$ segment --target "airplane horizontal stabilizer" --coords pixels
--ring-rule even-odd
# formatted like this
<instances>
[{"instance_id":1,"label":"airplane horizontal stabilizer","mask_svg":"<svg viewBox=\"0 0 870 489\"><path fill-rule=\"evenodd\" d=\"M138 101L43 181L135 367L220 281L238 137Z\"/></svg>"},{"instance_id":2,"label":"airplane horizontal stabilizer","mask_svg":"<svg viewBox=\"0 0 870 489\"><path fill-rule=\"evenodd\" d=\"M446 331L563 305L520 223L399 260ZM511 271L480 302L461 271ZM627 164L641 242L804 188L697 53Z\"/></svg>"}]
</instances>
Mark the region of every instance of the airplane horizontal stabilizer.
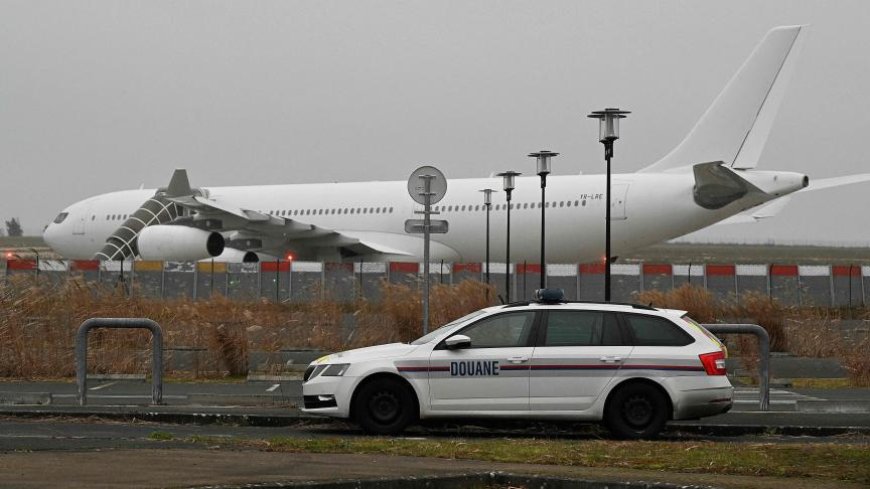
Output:
<instances>
[{"instance_id":1,"label":"airplane horizontal stabilizer","mask_svg":"<svg viewBox=\"0 0 870 489\"><path fill-rule=\"evenodd\" d=\"M752 211L735 215L718 222L712 226L737 224L754 223L774 217L784 208L788 205L792 197L786 196L777 199Z\"/></svg>"}]
</instances>

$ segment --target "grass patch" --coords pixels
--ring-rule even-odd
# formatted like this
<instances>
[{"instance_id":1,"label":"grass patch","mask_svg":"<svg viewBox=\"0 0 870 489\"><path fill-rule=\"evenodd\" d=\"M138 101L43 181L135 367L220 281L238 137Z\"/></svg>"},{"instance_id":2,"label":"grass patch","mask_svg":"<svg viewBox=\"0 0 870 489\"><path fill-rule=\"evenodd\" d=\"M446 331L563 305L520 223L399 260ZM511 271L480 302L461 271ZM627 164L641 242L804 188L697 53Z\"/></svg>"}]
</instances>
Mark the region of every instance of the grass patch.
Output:
<instances>
[{"instance_id":1,"label":"grass patch","mask_svg":"<svg viewBox=\"0 0 870 489\"><path fill-rule=\"evenodd\" d=\"M649 441L571 440L422 440L371 438L348 439L338 438L307 439L290 437L280 437L264 440L194 437L192 441L209 445L252 448L269 451L303 453L371 454L424 457L603 468L625 468L669 472L832 479L865 483L870 482L870 452L864 444L803 443L797 444L749 443L728 443L705 441Z\"/></svg>"},{"instance_id":2,"label":"grass patch","mask_svg":"<svg viewBox=\"0 0 870 489\"><path fill-rule=\"evenodd\" d=\"M853 382L846 378L796 378L791 380L794 389L840 389L853 387Z\"/></svg>"},{"instance_id":3,"label":"grass patch","mask_svg":"<svg viewBox=\"0 0 870 489\"><path fill-rule=\"evenodd\" d=\"M170 441L174 439L174 437L171 433L163 431L154 431L149 434L148 437L149 440L158 441Z\"/></svg>"}]
</instances>

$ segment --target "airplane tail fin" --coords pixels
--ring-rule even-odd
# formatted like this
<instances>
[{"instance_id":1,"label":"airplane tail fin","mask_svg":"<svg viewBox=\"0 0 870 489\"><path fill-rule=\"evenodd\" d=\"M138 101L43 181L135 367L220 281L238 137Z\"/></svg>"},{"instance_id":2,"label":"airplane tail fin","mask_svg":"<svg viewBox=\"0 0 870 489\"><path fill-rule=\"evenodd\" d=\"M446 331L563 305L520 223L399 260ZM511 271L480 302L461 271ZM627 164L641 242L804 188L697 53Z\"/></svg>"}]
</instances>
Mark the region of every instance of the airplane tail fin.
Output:
<instances>
[{"instance_id":1,"label":"airplane tail fin","mask_svg":"<svg viewBox=\"0 0 870 489\"><path fill-rule=\"evenodd\" d=\"M786 86L793 72L800 49L801 34L805 26L784 26L771 29L681 143L662 159L639 171L646 172L659 172L682 168L689 168L698 163L717 161L736 169L746 169L755 167L769 135L772 124L786 90Z\"/></svg>"}]
</instances>

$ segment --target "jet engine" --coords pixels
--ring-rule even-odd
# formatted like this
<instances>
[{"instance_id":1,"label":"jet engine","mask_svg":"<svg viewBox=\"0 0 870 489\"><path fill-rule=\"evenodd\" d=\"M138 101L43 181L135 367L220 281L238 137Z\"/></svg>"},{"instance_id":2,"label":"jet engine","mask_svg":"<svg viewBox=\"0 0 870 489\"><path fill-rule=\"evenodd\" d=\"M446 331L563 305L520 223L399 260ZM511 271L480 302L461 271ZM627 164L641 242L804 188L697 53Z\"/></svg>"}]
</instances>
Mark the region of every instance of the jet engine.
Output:
<instances>
[{"instance_id":1,"label":"jet engine","mask_svg":"<svg viewBox=\"0 0 870 489\"><path fill-rule=\"evenodd\" d=\"M225 244L223 236L216 232L211 232L200 229L176 225L153 225L144 228L138 235L138 247L139 255L145 260L194 261L219 256L224 250Z\"/></svg>"},{"instance_id":2,"label":"jet engine","mask_svg":"<svg viewBox=\"0 0 870 489\"><path fill-rule=\"evenodd\" d=\"M217 262L240 263L256 263L260 261L260 258L256 252L237 249L235 248L226 247L222 254L214 258Z\"/></svg>"}]
</instances>

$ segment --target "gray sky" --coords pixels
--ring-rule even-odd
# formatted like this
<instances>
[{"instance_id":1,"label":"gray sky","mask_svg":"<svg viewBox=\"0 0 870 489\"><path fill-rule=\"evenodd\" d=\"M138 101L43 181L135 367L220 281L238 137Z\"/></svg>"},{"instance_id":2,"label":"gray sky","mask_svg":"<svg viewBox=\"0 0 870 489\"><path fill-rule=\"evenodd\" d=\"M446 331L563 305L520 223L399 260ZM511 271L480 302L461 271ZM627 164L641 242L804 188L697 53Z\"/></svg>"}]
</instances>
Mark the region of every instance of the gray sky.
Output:
<instances>
[{"instance_id":1,"label":"gray sky","mask_svg":"<svg viewBox=\"0 0 870 489\"><path fill-rule=\"evenodd\" d=\"M188 167L193 186L371 180L404 180L419 164L434 164L451 178L483 176L507 169L534 172L527 153L544 147L562 153L554 162L554 174L601 173L603 166L596 122L585 118L588 111L615 106L631 111L615 149L614 171L634 171L655 161L680 141L769 28L779 25L811 23L800 61L759 168L798 171L819 178L870 171L865 145L870 135L870 3L862 0L829 2L471 1L293 1L89 2L0 0L0 218L20 217L27 234L36 234L66 205L95 194L122 189L166 185L174 167ZM799 196L776 218L763 224L724 226L692 235L692 239L870 244L869 184Z\"/></svg>"}]
</instances>

